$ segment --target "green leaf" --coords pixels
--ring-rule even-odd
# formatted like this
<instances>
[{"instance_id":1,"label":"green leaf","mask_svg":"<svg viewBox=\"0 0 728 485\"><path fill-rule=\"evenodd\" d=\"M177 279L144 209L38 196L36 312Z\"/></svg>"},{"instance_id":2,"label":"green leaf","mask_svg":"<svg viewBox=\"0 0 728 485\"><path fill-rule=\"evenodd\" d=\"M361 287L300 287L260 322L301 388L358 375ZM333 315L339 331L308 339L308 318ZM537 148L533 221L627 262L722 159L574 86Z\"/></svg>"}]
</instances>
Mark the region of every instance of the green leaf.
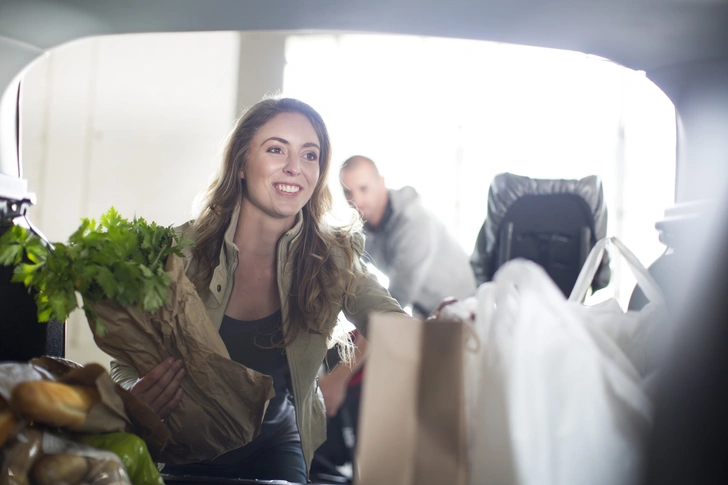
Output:
<instances>
[{"instance_id":1,"label":"green leaf","mask_svg":"<svg viewBox=\"0 0 728 485\"><path fill-rule=\"evenodd\" d=\"M19 263L22 257L23 251L23 247L18 244L8 244L0 246L0 265L8 266L15 265Z\"/></svg>"},{"instance_id":2,"label":"green leaf","mask_svg":"<svg viewBox=\"0 0 728 485\"><path fill-rule=\"evenodd\" d=\"M152 290L144 294L143 308L147 311L153 311L161 307L165 303L167 295L161 295L157 290Z\"/></svg>"},{"instance_id":3,"label":"green leaf","mask_svg":"<svg viewBox=\"0 0 728 485\"><path fill-rule=\"evenodd\" d=\"M35 263L41 263L45 261L47 257L49 250L40 238L32 237L27 240L25 247L26 254L29 260Z\"/></svg>"},{"instance_id":4,"label":"green leaf","mask_svg":"<svg viewBox=\"0 0 728 485\"><path fill-rule=\"evenodd\" d=\"M107 229L125 224L126 222L112 206L106 213L101 216L100 222L101 226Z\"/></svg>"},{"instance_id":5,"label":"green leaf","mask_svg":"<svg viewBox=\"0 0 728 485\"><path fill-rule=\"evenodd\" d=\"M52 309L50 308L42 308L39 305L37 314L38 320L40 323L47 322L51 319ZM60 320L63 321L65 320Z\"/></svg>"},{"instance_id":6,"label":"green leaf","mask_svg":"<svg viewBox=\"0 0 728 485\"><path fill-rule=\"evenodd\" d=\"M35 294L39 320L46 321L53 318L64 321L77 306L76 291L82 296L87 317L95 323L96 335L105 335L107 328L92 311L93 303L106 299L114 299L122 305L139 307L150 313L159 309L169 298L171 279L164 271L165 260L172 254L182 257L182 249L191 243L180 239L171 226L164 227L136 216L131 222L123 217L112 207L98 220L83 218L66 243L54 243L52 250L39 238L22 227L14 226L0 238L0 264L14 266L12 281L21 282Z\"/></svg>"},{"instance_id":7,"label":"green leaf","mask_svg":"<svg viewBox=\"0 0 728 485\"><path fill-rule=\"evenodd\" d=\"M100 285L103 290L106 297L111 299L115 297L117 290L118 285L111 271L106 267L100 266L94 280Z\"/></svg>"}]
</instances>

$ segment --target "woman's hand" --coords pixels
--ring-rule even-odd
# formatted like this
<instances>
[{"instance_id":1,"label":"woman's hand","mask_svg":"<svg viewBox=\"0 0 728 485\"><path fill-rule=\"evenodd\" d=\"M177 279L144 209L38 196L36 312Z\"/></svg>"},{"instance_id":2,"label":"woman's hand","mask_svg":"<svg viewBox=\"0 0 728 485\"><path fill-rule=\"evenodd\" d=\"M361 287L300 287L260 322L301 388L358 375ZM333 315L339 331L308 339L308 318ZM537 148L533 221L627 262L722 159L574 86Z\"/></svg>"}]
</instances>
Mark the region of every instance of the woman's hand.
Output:
<instances>
[{"instance_id":1,"label":"woman's hand","mask_svg":"<svg viewBox=\"0 0 728 485\"><path fill-rule=\"evenodd\" d=\"M170 357L159 364L144 376L139 379L131 388L131 392L146 404L163 420L167 417L180 402L183 394L180 384L185 374L182 361Z\"/></svg>"}]
</instances>

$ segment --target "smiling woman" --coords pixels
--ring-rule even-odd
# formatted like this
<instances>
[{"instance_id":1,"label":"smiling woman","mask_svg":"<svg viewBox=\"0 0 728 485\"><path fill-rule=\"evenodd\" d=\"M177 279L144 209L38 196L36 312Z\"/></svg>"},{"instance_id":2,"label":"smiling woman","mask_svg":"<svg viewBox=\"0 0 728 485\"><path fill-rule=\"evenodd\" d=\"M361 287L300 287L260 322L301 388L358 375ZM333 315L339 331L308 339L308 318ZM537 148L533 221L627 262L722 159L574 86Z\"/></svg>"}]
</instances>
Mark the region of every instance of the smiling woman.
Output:
<instances>
[{"instance_id":1,"label":"smiling woman","mask_svg":"<svg viewBox=\"0 0 728 485\"><path fill-rule=\"evenodd\" d=\"M370 313L404 312L375 279L369 277L361 261L362 239L358 225L331 227L323 221L331 210L331 195L325 179L330 165L330 144L327 129L320 115L310 106L293 98L266 99L253 106L240 118L230 136L220 170L207 191L201 217L178 228L183 238L194 242L194 248L185 251L185 272L194 284L232 359L253 370L272 376L275 394L266 411L259 436L249 443L212 460L182 465L167 465L165 473L258 479L281 479L305 484L314 450L323 442L325 431L324 411L315 377L329 347L340 311L365 334ZM180 384L185 372L181 362L168 358L142 377L124 362L111 361L112 378L143 400L164 419L182 399ZM345 354L352 343L342 342ZM351 372L345 365L338 372Z\"/></svg>"}]
</instances>

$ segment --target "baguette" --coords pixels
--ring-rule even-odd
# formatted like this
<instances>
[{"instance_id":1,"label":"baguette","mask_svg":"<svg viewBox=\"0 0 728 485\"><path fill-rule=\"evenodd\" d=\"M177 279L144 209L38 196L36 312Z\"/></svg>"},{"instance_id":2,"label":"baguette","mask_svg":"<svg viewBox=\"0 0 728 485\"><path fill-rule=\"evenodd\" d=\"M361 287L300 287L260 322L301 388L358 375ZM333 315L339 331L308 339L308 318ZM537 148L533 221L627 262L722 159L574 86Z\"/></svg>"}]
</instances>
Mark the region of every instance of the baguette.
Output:
<instances>
[{"instance_id":1,"label":"baguette","mask_svg":"<svg viewBox=\"0 0 728 485\"><path fill-rule=\"evenodd\" d=\"M73 428L81 426L84 422L91 408L101 400L97 389L89 386L73 385L50 381L22 381L13 388L10 403L10 407L19 415L27 417L36 422L52 426Z\"/></svg>"}]
</instances>

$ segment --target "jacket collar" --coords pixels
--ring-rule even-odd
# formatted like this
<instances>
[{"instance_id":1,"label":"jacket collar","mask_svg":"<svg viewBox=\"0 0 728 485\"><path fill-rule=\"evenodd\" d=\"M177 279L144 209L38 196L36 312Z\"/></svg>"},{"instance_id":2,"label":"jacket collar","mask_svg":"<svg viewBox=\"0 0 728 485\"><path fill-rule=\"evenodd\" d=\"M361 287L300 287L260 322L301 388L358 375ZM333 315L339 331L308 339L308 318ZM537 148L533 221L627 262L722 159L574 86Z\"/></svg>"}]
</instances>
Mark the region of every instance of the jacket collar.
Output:
<instances>
[{"instance_id":1,"label":"jacket collar","mask_svg":"<svg viewBox=\"0 0 728 485\"><path fill-rule=\"evenodd\" d=\"M232 213L230 222L227 229L224 234L223 245L221 249L220 262L220 266L225 267L230 266L226 262L233 261L238 250L233 241L236 230L240 212L240 204L238 204ZM285 243L289 245L299 237L302 231L303 220L302 211L299 211L293 226L283 234L279 240L278 244Z\"/></svg>"},{"instance_id":2,"label":"jacket collar","mask_svg":"<svg viewBox=\"0 0 728 485\"><path fill-rule=\"evenodd\" d=\"M240 205L238 204L231 215L231 219L223 237L223 243L220 252L219 262L213 273L209 286L210 291L217 301L218 304L222 304L224 300L230 273L234 273L237 268L237 257L238 249L233 241L237 226L240 210ZM293 226L282 235L278 242L279 250L283 249L284 260L288 252L292 243L299 237L302 231L303 220L302 211L296 215L296 220Z\"/></svg>"}]
</instances>

